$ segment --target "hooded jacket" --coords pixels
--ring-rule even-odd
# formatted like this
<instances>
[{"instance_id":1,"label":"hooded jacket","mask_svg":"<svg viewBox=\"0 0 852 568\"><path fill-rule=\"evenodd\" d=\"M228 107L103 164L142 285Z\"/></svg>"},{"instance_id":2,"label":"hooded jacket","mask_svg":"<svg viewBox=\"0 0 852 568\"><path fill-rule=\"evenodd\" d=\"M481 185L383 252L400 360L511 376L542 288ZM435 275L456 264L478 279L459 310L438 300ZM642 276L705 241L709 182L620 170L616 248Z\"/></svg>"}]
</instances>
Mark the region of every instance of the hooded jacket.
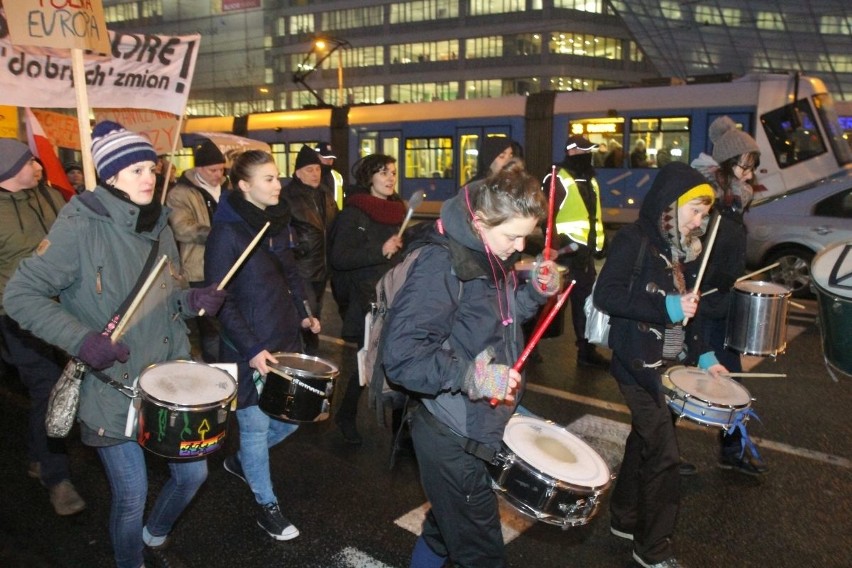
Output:
<instances>
[{"instance_id":1,"label":"hooded jacket","mask_svg":"<svg viewBox=\"0 0 852 568\"><path fill-rule=\"evenodd\" d=\"M594 303L610 315L611 329L608 343L614 352L610 371L620 383L637 384L656 396L660 391L660 374L665 366L676 363L662 360L663 342L666 328L674 324L669 315L666 301L675 301L680 296L674 283L671 265L672 255L670 243L662 230L662 215L669 206L675 203L678 197L695 186L706 183L702 175L685 164L674 162L661 169L641 206L638 221L620 229L614 239L607 259L597 280L594 293ZM691 324L687 329L687 359L676 364L693 364L706 349L692 331L696 326ZM630 288L630 282L634 266L644 238L647 243L641 270ZM691 287L697 262L684 264L684 275L687 287Z\"/></svg>"},{"instance_id":2,"label":"hooded jacket","mask_svg":"<svg viewBox=\"0 0 852 568\"><path fill-rule=\"evenodd\" d=\"M417 396L434 417L460 434L499 451L505 425L515 410L516 404L502 404L493 409L487 400L473 401L460 389L475 357L489 346L496 351L496 363L512 366L523 348L522 323L535 315L546 299L531 285L519 284L513 270L508 270L508 280L494 276L488 267L483 243L470 227L463 192L445 202L439 215L445 234L432 230L424 236L426 242L393 302L384 327L382 351L386 374L394 382ZM510 267L514 265L514 256L504 263ZM460 281L464 282L460 303L459 298ZM521 400L524 384L515 398Z\"/></svg>"},{"instance_id":3,"label":"hooded jacket","mask_svg":"<svg viewBox=\"0 0 852 568\"><path fill-rule=\"evenodd\" d=\"M475 176L468 181L469 184L474 181L483 180L491 174L491 164L501 153L513 145L513 141L507 137L492 137L486 137L483 141L482 146L479 150L477 158L477 171Z\"/></svg>"},{"instance_id":4,"label":"hooded jacket","mask_svg":"<svg viewBox=\"0 0 852 568\"><path fill-rule=\"evenodd\" d=\"M302 302L305 297L304 283L298 272L291 247L289 227L274 235L265 235L235 274L228 285L228 296L217 316L222 326L222 361L238 362L238 404L240 408L257 404L258 396L248 362L264 348L270 352L302 352L300 322L308 316ZM220 282L258 233L234 208L228 198L221 201L215 215L205 252L205 274L207 282Z\"/></svg>"},{"instance_id":5,"label":"hooded jacket","mask_svg":"<svg viewBox=\"0 0 852 568\"><path fill-rule=\"evenodd\" d=\"M65 201L58 190L46 186L28 189L16 192L0 191L0 265L0 304L2 303L5 287L23 258L30 256L49 231ZM0 305L0 315L5 313Z\"/></svg>"},{"instance_id":6,"label":"hooded jacket","mask_svg":"<svg viewBox=\"0 0 852 568\"><path fill-rule=\"evenodd\" d=\"M139 278L154 241L159 240L158 256L166 255L169 263L160 272L129 322L121 339L129 348L130 354L127 363L118 362L102 372L123 385L132 386L143 370L151 364L190 357L188 330L182 319L198 315L187 307L187 293L180 278L180 262L176 244L167 220L169 211L164 207L152 231L140 233L135 232L139 209L123 201L102 187L97 187L93 194L100 206L97 211L85 203L92 195L76 196L63 208L37 254L23 260L7 287L4 302L7 311L23 328L72 355L77 355L85 337L91 331L100 332L131 291ZM129 439L124 433L130 401L126 395L88 373L81 387L79 420L98 436L120 440L135 439L135 431Z\"/></svg>"}]
</instances>

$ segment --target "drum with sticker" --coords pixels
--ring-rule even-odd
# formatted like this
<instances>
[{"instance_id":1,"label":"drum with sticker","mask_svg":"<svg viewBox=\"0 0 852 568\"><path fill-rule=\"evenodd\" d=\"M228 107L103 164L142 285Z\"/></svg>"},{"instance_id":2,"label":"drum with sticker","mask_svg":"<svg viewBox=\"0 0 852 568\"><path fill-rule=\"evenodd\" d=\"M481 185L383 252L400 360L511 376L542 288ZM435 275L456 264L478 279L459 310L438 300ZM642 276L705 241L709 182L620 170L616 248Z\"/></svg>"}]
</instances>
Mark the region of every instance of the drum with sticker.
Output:
<instances>
[{"instance_id":1,"label":"drum with sticker","mask_svg":"<svg viewBox=\"0 0 852 568\"><path fill-rule=\"evenodd\" d=\"M811 276L817 295L819 314L819 327L821 332L824 358L830 370L839 371L847 375L852 375L852 241L834 243L821 251L814 257L811 266Z\"/></svg>"}]
</instances>

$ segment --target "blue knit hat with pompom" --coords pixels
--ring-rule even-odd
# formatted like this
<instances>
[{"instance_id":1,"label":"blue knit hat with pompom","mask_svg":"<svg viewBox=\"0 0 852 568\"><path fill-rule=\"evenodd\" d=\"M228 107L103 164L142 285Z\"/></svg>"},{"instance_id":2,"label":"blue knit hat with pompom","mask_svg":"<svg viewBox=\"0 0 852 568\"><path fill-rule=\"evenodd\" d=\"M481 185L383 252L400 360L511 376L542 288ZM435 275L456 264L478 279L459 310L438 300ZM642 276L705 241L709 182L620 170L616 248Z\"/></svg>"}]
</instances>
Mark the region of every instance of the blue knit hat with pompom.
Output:
<instances>
[{"instance_id":1,"label":"blue knit hat with pompom","mask_svg":"<svg viewBox=\"0 0 852 568\"><path fill-rule=\"evenodd\" d=\"M157 155L152 145L148 139L137 133L126 129L120 124L109 121L103 121L95 126L92 133L92 157L100 180L106 181L118 174L123 169L139 162L148 161L157 162Z\"/></svg>"}]
</instances>

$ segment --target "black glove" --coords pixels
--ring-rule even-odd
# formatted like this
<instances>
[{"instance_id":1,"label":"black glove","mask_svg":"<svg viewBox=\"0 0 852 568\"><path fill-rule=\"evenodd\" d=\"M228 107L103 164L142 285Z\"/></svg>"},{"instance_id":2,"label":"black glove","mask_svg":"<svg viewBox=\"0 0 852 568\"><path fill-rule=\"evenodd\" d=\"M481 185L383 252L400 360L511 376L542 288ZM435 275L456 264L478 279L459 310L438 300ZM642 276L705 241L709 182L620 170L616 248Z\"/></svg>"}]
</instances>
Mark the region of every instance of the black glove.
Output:
<instances>
[{"instance_id":1,"label":"black glove","mask_svg":"<svg viewBox=\"0 0 852 568\"><path fill-rule=\"evenodd\" d=\"M215 316L221 308L227 296L226 290L217 290L218 283L214 283L204 288L194 288L189 291L187 300L189 307L192 311L199 312L203 309L206 315Z\"/></svg>"},{"instance_id":2,"label":"black glove","mask_svg":"<svg viewBox=\"0 0 852 568\"><path fill-rule=\"evenodd\" d=\"M89 365L92 369L101 370L108 368L118 361L123 363L127 361L130 353L129 349L126 344L119 342L113 343L110 338L99 333L93 331L87 334L81 346L78 356L80 360Z\"/></svg>"}]
</instances>

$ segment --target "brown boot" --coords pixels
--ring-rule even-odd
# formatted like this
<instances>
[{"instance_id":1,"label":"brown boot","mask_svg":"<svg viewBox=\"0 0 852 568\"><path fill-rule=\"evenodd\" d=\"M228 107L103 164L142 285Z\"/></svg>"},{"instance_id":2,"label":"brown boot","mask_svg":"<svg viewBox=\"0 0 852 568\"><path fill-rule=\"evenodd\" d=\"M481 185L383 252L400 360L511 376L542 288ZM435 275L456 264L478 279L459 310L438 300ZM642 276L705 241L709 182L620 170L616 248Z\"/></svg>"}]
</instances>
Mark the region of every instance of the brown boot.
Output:
<instances>
[{"instance_id":1,"label":"brown boot","mask_svg":"<svg viewBox=\"0 0 852 568\"><path fill-rule=\"evenodd\" d=\"M48 489L51 503L59 516L66 516L76 514L80 512L86 508L86 503L76 491L72 483L68 480L64 480Z\"/></svg>"}]
</instances>

